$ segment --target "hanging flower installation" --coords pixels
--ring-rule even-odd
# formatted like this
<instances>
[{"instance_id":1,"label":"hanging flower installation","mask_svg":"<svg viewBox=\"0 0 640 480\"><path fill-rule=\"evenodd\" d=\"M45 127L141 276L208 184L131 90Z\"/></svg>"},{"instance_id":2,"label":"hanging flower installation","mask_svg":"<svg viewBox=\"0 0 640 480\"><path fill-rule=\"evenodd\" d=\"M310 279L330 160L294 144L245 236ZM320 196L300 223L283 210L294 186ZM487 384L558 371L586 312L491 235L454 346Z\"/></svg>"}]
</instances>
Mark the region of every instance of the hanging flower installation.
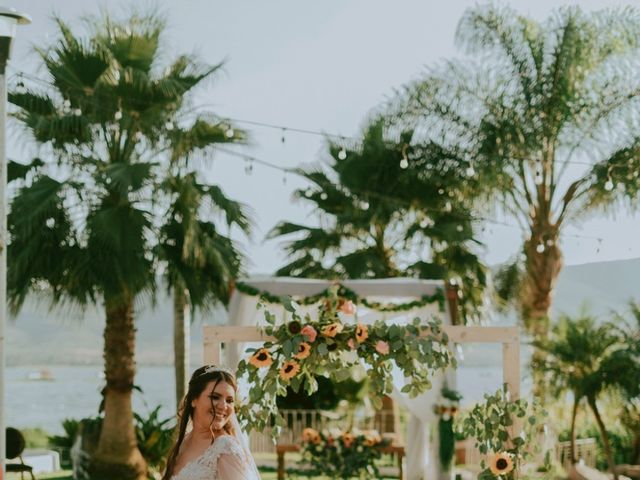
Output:
<instances>
[{"instance_id":1,"label":"hanging flower installation","mask_svg":"<svg viewBox=\"0 0 640 480\"><path fill-rule=\"evenodd\" d=\"M248 430L255 429L261 431L270 426L275 439L284 423L277 411L276 396L286 396L287 385L297 392L302 388L310 395L317 390L316 376L324 376L338 382L350 378L352 366L364 364L369 378L372 404L377 408L382 407L382 396L391 393L393 387L392 368L397 365L406 379L402 391L413 397L431 388L430 378L436 370L443 370L452 364L455 368L455 359L447 348L448 339L438 320L423 321L417 318L404 327L379 321L369 326L353 321L356 307L352 302L339 296L340 286L328 289L326 298L320 302L317 319L299 313L297 304L289 299L281 299L290 319L286 322L278 323L274 315L265 309L266 334L276 338L257 349L249 349L250 356L239 363L237 375L250 385L248 402L239 407L239 416Z\"/></svg>"},{"instance_id":2,"label":"hanging flower installation","mask_svg":"<svg viewBox=\"0 0 640 480\"><path fill-rule=\"evenodd\" d=\"M492 395L485 395L485 402L477 405L456 424L459 431L466 437L473 437L480 452L489 456L488 462L482 459L481 466L482 470L478 475L478 480L494 480L498 478L504 480L514 480L520 477L520 468L524 460L534 454L539 446L536 437L537 429L543 418L547 417L547 412L535 401L531 404L521 399L514 401L510 400L506 386ZM519 431L513 432L516 427Z\"/></svg>"}]
</instances>

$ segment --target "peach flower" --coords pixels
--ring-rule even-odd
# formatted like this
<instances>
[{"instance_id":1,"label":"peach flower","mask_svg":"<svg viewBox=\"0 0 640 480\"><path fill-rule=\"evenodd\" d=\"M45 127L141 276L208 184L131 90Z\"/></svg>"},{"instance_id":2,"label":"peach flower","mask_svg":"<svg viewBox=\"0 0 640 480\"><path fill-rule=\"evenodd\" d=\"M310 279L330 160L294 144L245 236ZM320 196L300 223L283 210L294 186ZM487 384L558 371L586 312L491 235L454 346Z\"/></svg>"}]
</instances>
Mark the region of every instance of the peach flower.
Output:
<instances>
[{"instance_id":1,"label":"peach flower","mask_svg":"<svg viewBox=\"0 0 640 480\"><path fill-rule=\"evenodd\" d=\"M305 336L307 337L308 341L313 343L315 340L317 335L317 331L310 325L305 325L302 329L300 333Z\"/></svg>"},{"instance_id":2,"label":"peach flower","mask_svg":"<svg viewBox=\"0 0 640 480\"><path fill-rule=\"evenodd\" d=\"M376 351L381 354L386 356L389 352L389 344L386 342L382 340L378 340L378 341L375 346Z\"/></svg>"}]
</instances>

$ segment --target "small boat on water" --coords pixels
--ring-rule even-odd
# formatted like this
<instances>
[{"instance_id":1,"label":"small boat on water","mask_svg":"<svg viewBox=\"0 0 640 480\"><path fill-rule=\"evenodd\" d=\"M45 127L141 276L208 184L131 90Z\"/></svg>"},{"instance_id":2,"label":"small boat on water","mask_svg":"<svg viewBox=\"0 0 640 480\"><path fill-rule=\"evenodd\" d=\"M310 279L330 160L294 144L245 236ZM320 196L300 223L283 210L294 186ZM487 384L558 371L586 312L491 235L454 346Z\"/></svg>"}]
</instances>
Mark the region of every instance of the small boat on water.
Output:
<instances>
[{"instance_id":1,"label":"small boat on water","mask_svg":"<svg viewBox=\"0 0 640 480\"><path fill-rule=\"evenodd\" d=\"M47 369L40 369L42 370L29 372L27 375L27 380L34 381L53 381L54 379L53 373Z\"/></svg>"}]
</instances>

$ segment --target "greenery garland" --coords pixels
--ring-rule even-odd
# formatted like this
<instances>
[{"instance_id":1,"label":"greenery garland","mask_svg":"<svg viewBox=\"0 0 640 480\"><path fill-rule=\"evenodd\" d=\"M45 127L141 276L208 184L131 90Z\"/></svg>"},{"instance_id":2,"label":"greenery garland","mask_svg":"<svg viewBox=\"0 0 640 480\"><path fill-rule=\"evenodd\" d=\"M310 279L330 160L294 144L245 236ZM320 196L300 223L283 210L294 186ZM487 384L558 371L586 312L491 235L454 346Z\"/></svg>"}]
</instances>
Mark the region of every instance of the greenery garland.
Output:
<instances>
[{"instance_id":1,"label":"greenery garland","mask_svg":"<svg viewBox=\"0 0 640 480\"><path fill-rule=\"evenodd\" d=\"M351 301L355 304L364 306L370 309L381 312L396 312L407 311L423 307L437 302L440 312L445 311L445 297L442 289L439 287L433 295L424 295L418 300L397 304L389 303L373 302L363 297L358 296L356 292L338 283L332 286L315 295L304 297L296 297L295 302L301 305L313 305L328 297L331 290L338 286L337 295ZM258 296L264 303L281 304L287 301L286 297L278 296L266 291L262 291L257 288L242 282L236 282L235 287L242 293L252 296Z\"/></svg>"}]
</instances>

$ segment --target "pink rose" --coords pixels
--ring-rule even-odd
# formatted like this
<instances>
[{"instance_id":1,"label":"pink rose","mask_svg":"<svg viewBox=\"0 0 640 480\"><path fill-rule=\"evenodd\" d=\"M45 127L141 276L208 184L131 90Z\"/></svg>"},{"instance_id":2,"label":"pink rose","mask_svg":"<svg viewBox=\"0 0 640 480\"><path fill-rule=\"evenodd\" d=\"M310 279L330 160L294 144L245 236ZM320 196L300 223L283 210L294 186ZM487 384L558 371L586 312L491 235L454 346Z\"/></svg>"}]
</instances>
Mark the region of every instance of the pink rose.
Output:
<instances>
[{"instance_id":1,"label":"pink rose","mask_svg":"<svg viewBox=\"0 0 640 480\"><path fill-rule=\"evenodd\" d=\"M347 315L354 315L356 311L356 307L352 301L350 300L346 300L348 301L345 301L340 305L339 310L343 313Z\"/></svg>"},{"instance_id":2,"label":"pink rose","mask_svg":"<svg viewBox=\"0 0 640 480\"><path fill-rule=\"evenodd\" d=\"M307 325L302 328L302 329L300 333L305 336L307 337L309 342L314 342L316 338L317 334L317 332L311 325Z\"/></svg>"},{"instance_id":3,"label":"pink rose","mask_svg":"<svg viewBox=\"0 0 640 480\"><path fill-rule=\"evenodd\" d=\"M376 343L375 348L377 352L383 355L387 355L389 352L389 344L382 340L380 340Z\"/></svg>"},{"instance_id":4,"label":"pink rose","mask_svg":"<svg viewBox=\"0 0 640 480\"><path fill-rule=\"evenodd\" d=\"M349 347L351 350L355 350L356 348L355 342L354 342L353 338L349 338L348 342L347 343Z\"/></svg>"}]
</instances>

